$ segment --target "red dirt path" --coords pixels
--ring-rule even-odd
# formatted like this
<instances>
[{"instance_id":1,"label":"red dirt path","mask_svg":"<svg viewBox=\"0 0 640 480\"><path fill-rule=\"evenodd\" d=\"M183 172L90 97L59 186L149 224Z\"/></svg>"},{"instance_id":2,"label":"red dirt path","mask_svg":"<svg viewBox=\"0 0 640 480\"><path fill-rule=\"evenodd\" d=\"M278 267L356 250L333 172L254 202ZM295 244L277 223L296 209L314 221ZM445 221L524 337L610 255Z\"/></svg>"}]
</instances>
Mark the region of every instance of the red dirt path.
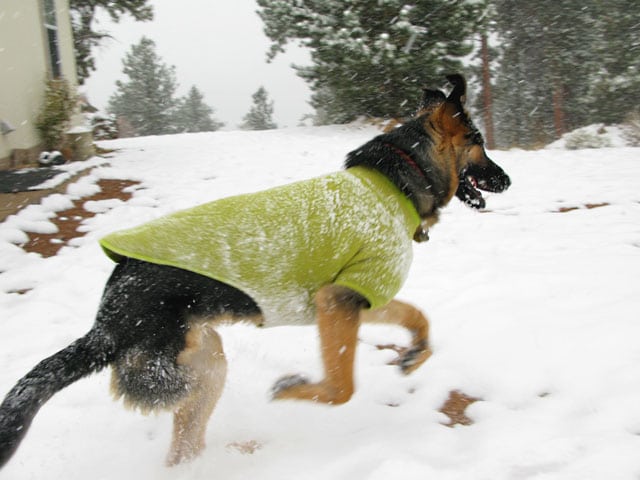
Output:
<instances>
[{"instance_id":1,"label":"red dirt path","mask_svg":"<svg viewBox=\"0 0 640 480\"><path fill-rule=\"evenodd\" d=\"M73 202L73 207L56 213L56 217L50 220L58 229L58 233L48 234L27 232L30 240L21 246L25 251L37 253L45 257L55 256L62 247L67 245L70 240L85 235L77 230L84 219L94 217L95 213L87 211L83 206L87 201L96 201L110 199L119 199L126 201L132 197L132 193L123 190L140 183L129 180L119 180L103 179L96 182L101 191L91 196L78 199Z\"/></svg>"}]
</instances>

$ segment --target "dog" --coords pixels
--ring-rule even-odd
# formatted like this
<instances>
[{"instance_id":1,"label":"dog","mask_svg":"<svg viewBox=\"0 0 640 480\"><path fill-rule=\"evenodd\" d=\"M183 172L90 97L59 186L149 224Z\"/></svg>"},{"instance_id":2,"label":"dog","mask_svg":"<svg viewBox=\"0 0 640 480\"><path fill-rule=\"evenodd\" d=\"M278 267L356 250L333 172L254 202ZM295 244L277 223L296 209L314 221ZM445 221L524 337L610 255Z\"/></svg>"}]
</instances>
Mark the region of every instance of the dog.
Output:
<instances>
[{"instance_id":1,"label":"dog","mask_svg":"<svg viewBox=\"0 0 640 480\"><path fill-rule=\"evenodd\" d=\"M280 378L271 390L273 399L297 399L332 404L347 403L354 391L353 370L359 324L369 322L395 324L410 330L413 342L394 361L404 373L411 373L430 357L428 320L419 309L393 298L405 280L411 261L412 243L426 241L439 212L455 195L473 209L486 205L479 189L499 193L511 186L508 175L486 155L483 139L464 109L466 82L459 74L446 77L453 87L448 95L437 89L424 89L420 107L414 118L388 133L382 133L347 155L344 171L262 192L219 200L105 237L100 243L107 254L117 262L105 288L94 325L87 334L34 367L9 392L0 407L0 467L11 458L41 406L59 390L93 372L112 366L112 392L130 406L146 412L165 408L174 412L174 428L167 463L171 465L192 459L204 449L206 424L221 394L227 368L221 340L215 329L221 322L245 320L260 325L318 323L324 378L316 383L299 374Z\"/></svg>"}]
</instances>

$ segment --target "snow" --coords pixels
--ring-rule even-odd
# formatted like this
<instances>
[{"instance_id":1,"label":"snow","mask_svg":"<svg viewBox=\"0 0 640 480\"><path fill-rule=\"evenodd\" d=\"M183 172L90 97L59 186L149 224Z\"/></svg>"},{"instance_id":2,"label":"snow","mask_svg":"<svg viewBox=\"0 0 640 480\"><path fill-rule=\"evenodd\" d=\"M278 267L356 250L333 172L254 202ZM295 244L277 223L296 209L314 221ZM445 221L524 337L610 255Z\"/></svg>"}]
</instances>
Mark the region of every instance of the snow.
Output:
<instances>
[{"instance_id":1,"label":"snow","mask_svg":"<svg viewBox=\"0 0 640 480\"><path fill-rule=\"evenodd\" d=\"M630 127L623 125L606 125L601 123L586 126L572 131L564 135L559 139L547 146L547 148L571 149L586 148L620 147L631 146L628 136L624 129Z\"/></svg>"},{"instance_id":2,"label":"snow","mask_svg":"<svg viewBox=\"0 0 640 480\"><path fill-rule=\"evenodd\" d=\"M640 148L623 147L585 150L495 151L490 156L510 174L514 185L503 195L486 194L487 212L470 211L454 199L430 234L430 242L414 246L414 264L399 297L420 306L430 317L433 358L408 378L387 364L394 352L376 349L376 344L408 343L408 334L392 327L364 325L356 361L357 390L351 401L339 407L269 400L270 387L283 375L299 373L318 379L321 369L315 326L259 329L243 324L220 329L230 365L226 387L207 431L207 448L200 459L172 469L163 465L171 434L171 415L141 416L110 400L108 371L91 376L60 392L42 408L16 455L0 473L0 480L43 478L87 479L369 479L419 478L456 479L636 479L640 474L640 282L640 190ZM2 395L39 360L60 349L89 329L112 264L96 244L101 235L227 195L271 187L339 170L345 154L378 133L373 127L345 126L149 137L103 142L101 146L116 150L109 163L70 187L70 193L45 200L0 223L0 391ZM46 230L45 222L72 197L91 190L99 178L126 178L143 182L129 202L109 202L90 206L100 213L83 224L87 235L45 260L12 244L28 229ZM452 389L483 399L467 408L472 426L446 427L447 418L438 411Z\"/></svg>"},{"instance_id":3,"label":"snow","mask_svg":"<svg viewBox=\"0 0 640 480\"><path fill-rule=\"evenodd\" d=\"M90 126L86 125L78 125L66 131L67 134L76 134L89 133L93 130Z\"/></svg>"}]
</instances>

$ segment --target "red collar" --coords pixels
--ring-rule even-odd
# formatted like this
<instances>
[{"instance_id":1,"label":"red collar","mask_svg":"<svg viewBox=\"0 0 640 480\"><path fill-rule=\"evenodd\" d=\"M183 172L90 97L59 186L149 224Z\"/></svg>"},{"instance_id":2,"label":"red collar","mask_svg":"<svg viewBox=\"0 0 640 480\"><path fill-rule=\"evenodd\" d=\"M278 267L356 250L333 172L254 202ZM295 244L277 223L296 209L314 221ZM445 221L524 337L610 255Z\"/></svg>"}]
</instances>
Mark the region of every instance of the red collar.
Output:
<instances>
[{"instance_id":1,"label":"red collar","mask_svg":"<svg viewBox=\"0 0 640 480\"><path fill-rule=\"evenodd\" d=\"M426 178L424 173L421 169L417 163L408 153L401 149L391 144L385 143L383 145L391 149L397 154L408 164L422 176Z\"/></svg>"}]
</instances>

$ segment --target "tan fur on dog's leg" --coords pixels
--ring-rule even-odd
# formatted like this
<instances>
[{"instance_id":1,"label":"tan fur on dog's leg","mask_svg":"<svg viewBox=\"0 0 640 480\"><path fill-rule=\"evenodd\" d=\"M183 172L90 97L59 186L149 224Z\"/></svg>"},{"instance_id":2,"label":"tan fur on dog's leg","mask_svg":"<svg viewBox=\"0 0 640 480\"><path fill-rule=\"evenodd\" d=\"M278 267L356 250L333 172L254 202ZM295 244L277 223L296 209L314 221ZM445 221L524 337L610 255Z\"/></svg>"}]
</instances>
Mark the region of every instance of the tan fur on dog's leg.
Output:
<instances>
[{"instance_id":1,"label":"tan fur on dog's leg","mask_svg":"<svg viewBox=\"0 0 640 480\"><path fill-rule=\"evenodd\" d=\"M405 349L400 349L398 359L393 363L400 366L405 375L411 373L419 367L431 356L432 352L429 346L429 324L425 315L418 309L411 305L397 300L394 300L385 306L374 310L363 310L360 316L361 322L374 323L382 323L399 325L409 330L412 335L412 343L410 347Z\"/></svg>"},{"instance_id":2,"label":"tan fur on dog's leg","mask_svg":"<svg viewBox=\"0 0 640 480\"><path fill-rule=\"evenodd\" d=\"M354 391L354 385L353 374L359 322L359 313L363 304L362 298L347 288L332 285L321 288L315 297L317 318L320 337L322 358L324 366L325 378L321 382L314 384L307 383L300 381L284 379L280 382L281 388L277 383L274 392L274 399L300 399L332 404L339 404L347 402L351 397Z\"/></svg>"},{"instance_id":3,"label":"tan fur on dog's leg","mask_svg":"<svg viewBox=\"0 0 640 480\"><path fill-rule=\"evenodd\" d=\"M192 326L186 336L186 347L179 355L177 360L178 364L189 367L193 376L190 395L178 405L174 413L173 437L169 454L167 458L168 465L174 465L193 458L199 454L205 447L205 434L208 420L222 392L226 375L227 363L224 354L220 337L211 326L204 324L197 324Z\"/></svg>"}]
</instances>

